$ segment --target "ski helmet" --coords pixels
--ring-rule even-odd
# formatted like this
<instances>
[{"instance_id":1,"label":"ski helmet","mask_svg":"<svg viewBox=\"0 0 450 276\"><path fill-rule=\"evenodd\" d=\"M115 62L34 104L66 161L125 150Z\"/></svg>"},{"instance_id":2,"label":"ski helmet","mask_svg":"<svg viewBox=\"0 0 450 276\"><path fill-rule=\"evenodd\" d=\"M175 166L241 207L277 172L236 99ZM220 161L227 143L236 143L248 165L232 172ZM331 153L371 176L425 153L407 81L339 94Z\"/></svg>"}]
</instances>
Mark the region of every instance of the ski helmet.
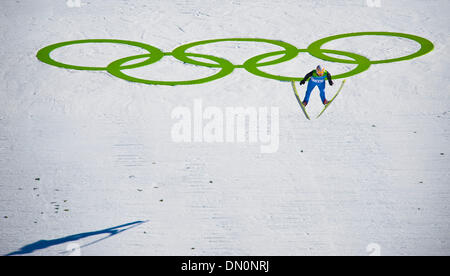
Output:
<instances>
[{"instance_id":1,"label":"ski helmet","mask_svg":"<svg viewBox=\"0 0 450 276\"><path fill-rule=\"evenodd\" d=\"M319 65L316 67L316 71L318 75L319 74L320 76L324 74L325 70L325 68L323 66Z\"/></svg>"}]
</instances>

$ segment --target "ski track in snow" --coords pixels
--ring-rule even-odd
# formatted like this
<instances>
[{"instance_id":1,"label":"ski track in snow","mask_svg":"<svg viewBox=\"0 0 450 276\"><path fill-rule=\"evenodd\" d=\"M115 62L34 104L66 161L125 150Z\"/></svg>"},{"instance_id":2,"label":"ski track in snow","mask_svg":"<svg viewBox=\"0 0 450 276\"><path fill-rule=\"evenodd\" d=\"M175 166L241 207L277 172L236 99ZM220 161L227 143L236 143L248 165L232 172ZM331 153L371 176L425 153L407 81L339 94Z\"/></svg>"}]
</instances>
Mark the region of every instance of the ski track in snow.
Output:
<instances>
[{"instance_id":1,"label":"ski track in snow","mask_svg":"<svg viewBox=\"0 0 450 276\"><path fill-rule=\"evenodd\" d=\"M2 40L0 78L0 255L6 255L30 244L31 255L64 255L69 242L79 243L83 255L366 255L369 243L379 243L382 255L450 255L450 160L450 104L448 67L449 21L450 3L446 0L414 1L381 1L381 8L371 8L362 0L266 1L162 1L82 0L80 8L69 8L63 0L0 0L0 36ZM374 65L367 71L349 78L341 94L319 120L305 121L289 83L260 78L240 69L222 79L200 85L167 87L130 83L101 72L67 70L50 66L37 60L36 52L47 45L68 40L102 38L130 40L148 43L168 52L185 43L208 39L239 37L265 38L285 41L301 48L325 36L360 31L386 31L410 33L430 39L436 47L431 53L409 61ZM258 145L240 144L175 143L169 138L172 125L171 112L177 106L191 106L198 97L205 106L280 107L280 148L275 154L260 154ZM351 43L339 40L325 45L330 48L365 53L373 59L401 55L417 48L414 42L396 39L373 43L375 38L359 38ZM302 76L322 61L301 55L292 62L263 68L267 72ZM249 47L242 47L242 55L230 44L202 45L202 53L208 53L208 49L221 49L220 53L234 53L229 59L246 60ZM68 62L91 65L93 52L87 44L79 53L90 53L85 56L72 56L62 50L57 56ZM133 222L145 222L113 236L101 230ZM181 66L171 73L182 79L205 68ZM308 106L308 113L313 117L320 112L321 104L316 90ZM35 243L42 240L62 240L55 245L38 249ZM326 63L331 72L353 68L349 65ZM164 79L166 73L153 70L151 79ZM329 98L342 81L337 79L335 86L326 88ZM264 53L265 45L257 45L254 53ZM75 241L70 239L78 233L90 233ZM114 57L125 54L119 47ZM299 92L303 98L305 86L301 86Z\"/></svg>"}]
</instances>

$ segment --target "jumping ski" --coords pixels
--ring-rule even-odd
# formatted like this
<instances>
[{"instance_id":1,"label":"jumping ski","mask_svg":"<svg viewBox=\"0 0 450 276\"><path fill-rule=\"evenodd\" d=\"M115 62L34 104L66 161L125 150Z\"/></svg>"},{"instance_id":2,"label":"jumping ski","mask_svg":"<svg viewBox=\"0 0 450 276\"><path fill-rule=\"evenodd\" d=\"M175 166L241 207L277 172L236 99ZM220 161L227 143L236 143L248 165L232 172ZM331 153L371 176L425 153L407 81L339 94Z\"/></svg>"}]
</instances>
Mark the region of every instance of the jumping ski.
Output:
<instances>
[{"instance_id":1,"label":"jumping ski","mask_svg":"<svg viewBox=\"0 0 450 276\"><path fill-rule=\"evenodd\" d=\"M310 120L310 118L307 112L306 111L305 107L302 102L299 96L296 88L295 83L294 81L291 81L292 86L295 94L295 96L299 104L300 105L303 112L307 119Z\"/></svg>"},{"instance_id":2,"label":"jumping ski","mask_svg":"<svg viewBox=\"0 0 450 276\"><path fill-rule=\"evenodd\" d=\"M334 100L338 95L342 89L344 84L345 84L346 80L342 80L344 81L342 82L340 87L336 93L333 97L325 106L318 116L317 115L316 119L320 117L328 107Z\"/></svg>"}]
</instances>

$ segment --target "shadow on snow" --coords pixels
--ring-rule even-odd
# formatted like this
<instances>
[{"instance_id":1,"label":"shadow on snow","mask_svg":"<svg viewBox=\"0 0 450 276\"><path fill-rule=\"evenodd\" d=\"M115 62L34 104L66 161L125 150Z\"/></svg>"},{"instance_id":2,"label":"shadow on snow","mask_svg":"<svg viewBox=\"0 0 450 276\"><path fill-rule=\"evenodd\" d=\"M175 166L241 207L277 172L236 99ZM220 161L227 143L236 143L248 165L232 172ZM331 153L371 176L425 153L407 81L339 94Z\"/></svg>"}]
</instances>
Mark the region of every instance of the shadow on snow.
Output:
<instances>
[{"instance_id":1,"label":"shadow on snow","mask_svg":"<svg viewBox=\"0 0 450 276\"><path fill-rule=\"evenodd\" d=\"M17 251L10 253L4 256L9 256L27 254L33 253L35 251L45 249L53 246L75 241L85 238L98 235L105 234L109 234L108 236L99 239L84 245L80 248L86 247L116 235L147 222L148 221L137 221L129 223L101 230L90 232L81 233L60 238L51 240L42 240L26 245Z\"/></svg>"}]
</instances>

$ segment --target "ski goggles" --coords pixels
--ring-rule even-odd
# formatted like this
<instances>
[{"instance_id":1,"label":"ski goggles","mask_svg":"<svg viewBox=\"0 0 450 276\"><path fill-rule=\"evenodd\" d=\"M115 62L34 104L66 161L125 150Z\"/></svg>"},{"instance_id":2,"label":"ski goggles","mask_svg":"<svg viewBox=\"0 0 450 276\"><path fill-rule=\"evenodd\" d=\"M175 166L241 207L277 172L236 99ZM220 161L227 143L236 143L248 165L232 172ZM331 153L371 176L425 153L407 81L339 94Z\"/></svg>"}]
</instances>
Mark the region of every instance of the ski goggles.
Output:
<instances>
[{"instance_id":1,"label":"ski goggles","mask_svg":"<svg viewBox=\"0 0 450 276\"><path fill-rule=\"evenodd\" d=\"M324 74L325 70L326 69L318 70L320 69L316 69L317 74L321 76Z\"/></svg>"}]
</instances>

